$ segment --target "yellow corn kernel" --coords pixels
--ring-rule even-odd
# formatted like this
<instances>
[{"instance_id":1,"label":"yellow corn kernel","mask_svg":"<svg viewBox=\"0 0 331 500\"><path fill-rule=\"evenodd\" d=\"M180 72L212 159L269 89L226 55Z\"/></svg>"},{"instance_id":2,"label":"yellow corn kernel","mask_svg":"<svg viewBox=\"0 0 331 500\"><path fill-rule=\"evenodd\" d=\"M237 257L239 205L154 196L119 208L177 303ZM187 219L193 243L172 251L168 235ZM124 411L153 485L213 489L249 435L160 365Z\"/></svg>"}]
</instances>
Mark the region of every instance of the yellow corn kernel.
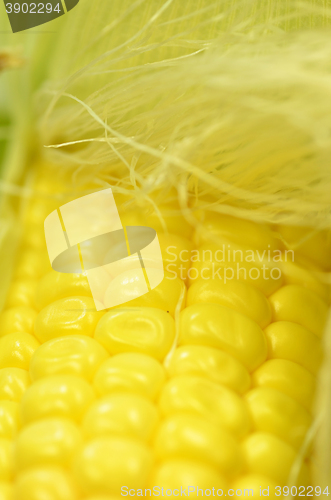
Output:
<instances>
[{"instance_id":1,"label":"yellow corn kernel","mask_svg":"<svg viewBox=\"0 0 331 500\"><path fill-rule=\"evenodd\" d=\"M36 288L35 301L36 307L39 311L49 305L58 300L73 296L92 297L91 290L86 276L82 274L60 273L52 270L44 276L38 283Z\"/></svg>"},{"instance_id":2,"label":"yellow corn kernel","mask_svg":"<svg viewBox=\"0 0 331 500\"><path fill-rule=\"evenodd\" d=\"M192 257L192 265L188 273L188 280L190 287L197 280L229 282L235 279L245 282L261 291L264 295L269 296L275 292L283 284L283 278L277 262L270 261L265 259L258 253L248 250L250 252L247 259L245 252L242 248L232 244L228 247L226 244L224 249L217 244L209 243L201 246Z\"/></svg>"},{"instance_id":3,"label":"yellow corn kernel","mask_svg":"<svg viewBox=\"0 0 331 500\"><path fill-rule=\"evenodd\" d=\"M309 411L311 410L316 383L316 379L309 371L292 361L279 359L274 359L266 362L252 374L252 383L253 387L271 387L291 397Z\"/></svg>"},{"instance_id":4,"label":"yellow corn kernel","mask_svg":"<svg viewBox=\"0 0 331 500\"><path fill-rule=\"evenodd\" d=\"M128 485L132 488L144 488L151 471L152 465L152 454L149 448L142 442L128 438L102 437L93 440L86 444L83 448L77 455L74 462L73 471L76 480L85 494L105 494L114 493L118 495L123 485Z\"/></svg>"},{"instance_id":5,"label":"yellow corn kernel","mask_svg":"<svg viewBox=\"0 0 331 500\"><path fill-rule=\"evenodd\" d=\"M19 408L19 404L12 401L2 400L0 403L0 438L11 439L15 437L21 425L20 421Z\"/></svg>"},{"instance_id":6,"label":"yellow corn kernel","mask_svg":"<svg viewBox=\"0 0 331 500\"><path fill-rule=\"evenodd\" d=\"M165 271L185 281L186 281L188 270L191 264L190 257L194 246L192 242L186 238L173 234L161 234L158 234L158 236L163 259Z\"/></svg>"},{"instance_id":7,"label":"yellow corn kernel","mask_svg":"<svg viewBox=\"0 0 331 500\"><path fill-rule=\"evenodd\" d=\"M14 454L13 443L8 439L0 438L0 481L8 481L12 480L14 473ZM1 500L1 493L0 498Z\"/></svg>"},{"instance_id":8,"label":"yellow corn kernel","mask_svg":"<svg viewBox=\"0 0 331 500\"><path fill-rule=\"evenodd\" d=\"M40 466L36 467L33 467L19 473L15 482L14 489L14 500L18 500L22 499L27 500L78 500L78 494L69 473L65 469L54 466Z\"/></svg>"},{"instance_id":9,"label":"yellow corn kernel","mask_svg":"<svg viewBox=\"0 0 331 500\"><path fill-rule=\"evenodd\" d=\"M240 394L244 393L250 388L251 382L250 376L246 368L235 358L226 352L214 348L203 346L190 345L177 348L172 355L168 368L168 372L171 377L182 375L193 375L202 376L220 384L222 384Z\"/></svg>"},{"instance_id":10,"label":"yellow corn kernel","mask_svg":"<svg viewBox=\"0 0 331 500\"><path fill-rule=\"evenodd\" d=\"M208 304L200 303L188 307L181 313L180 324L180 332L179 345L191 344L206 345L222 349L232 355L241 362L251 372L263 363L267 356L267 346L264 334L260 327L253 321L245 316L229 308L216 304Z\"/></svg>"},{"instance_id":11,"label":"yellow corn kernel","mask_svg":"<svg viewBox=\"0 0 331 500\"><path fill-rule=\"evenodd\" d=\"M201 462L187 459L172 459L164 462L157 466L153 472L150 483L151 487L155 486L155 496L162 496L162 487L165 495L167 495L167 490L177 490L176 496L184 495L181 491L185 490L185 496L196 498L194 497L205 495L205 490L210 490L209 496L213 491L213 496L222 495L221 491L226 492L227 484L223 476L219 473L217 469ZM197 492L197 486L201 491ZM190 491L187 490L190 486Z\"/></svg>"},{"instance_id":12,"label":"yellow corn kernel","mask_svg":"<svg viewBox=\"0 0 331 500\"><path fill-rule=\"evenodd\" d=\"M273 312L274 321L288 321L296 323L313 332L316 336L321 337L323 333L325 326L328 312L328 308L324 301L312 291L297 285L288 285L283 287L276 292L269 298Z\"/></svg>"},{"instance_id":13,"label":"yellow corn kernel","mask_svg":"<svg viewBox=\"0 0 331 500\"><path fill-rule=\"evenodd\" d=\"M19 258L15 267L15 277L18 279L39 279L44 275L51 270L51 267L47 253L48 252L37 252L31 249L24 249L21 254Z\"/></svg>"},{"instance_id":14,"label":"yellow corn kernel","mask_svg":"<svg viewBox=\"0 0 331 500\"><path fill-rule=\"evenodd\" d=\"M113 304L113 297L116 297L117 305L108 308L109 311L119 307L133 307L146 304L146 299L149 306L148 301L145 296L153 292L147 292L146 280L143 272L142 271L139 257L137 255L129 257L130 263L134 268L126 269L126 260L123 259L116 262L116 273L113 279L111 279L104 295L103 302L106 304ZM148 269L148 279L160 281L163 277L163 274L161 270L150 267ZM137 295L138 295L146 290L146 294L136 300ZM119 267L123 267L123 272L119 272ZM132 283L132 286L128 287L128 283ZM147 261L145 264L148 267Z\"/></svg>"},{"instance_id":15,"label":"yellow corn kernel","mask_svg":"<svg viewBox=\"0 0 331 500\"><path fill-rule=\"evenodd\" d=\"M152 357L144 354L136 353L124 353L113 356L103 363L97 372L94 379L94 386L97 393L101 396L115 392L134 392L155 401L165 381L165 371L162 365Z\"/></svg>"},{"instance_id":16,"label":"yellow corn kernel","mask_svg":"<svg viewBox=\"0 0 331 500\"><path fill-rule=\"evenodd\" d=\"M166 312L156 308L148 307L143 308L123 308L115 309L106 313L98 325L95 332L95 339L103 345L110 354L115 354L130 351L144 353L162 361L172 346L175 336L175 324L173 318Z\"/></svg>"},{"instance_id":17,"label":"yellow corn kernel","mask_svg":"<svg viewBox=\"0 0 331 500\"><path fill-rule=\"evenodd\" d=\"M262 329L270 324L272 315L269 302L263 294L259 290L244 282L232 280L225 283L219 280L203 281L205 280L198 280L193 283L188 292L187 299L187 306L197 303L215 303L220 304L234 310L247 316L257 323Z\"/></svg>"},{"instance_id":18,"label":"yellow corn kernel","mask_svg":"<svg viewBox=\"0 0 331 500\"><path fill-rule=\"evenodd\" d=\"M230 215L208 212L205 216L202 224L198 226L194 238L201 244L208 241L221 241L232 242L241 246L254 250L258 250L262 251L269 248L272 250L279 248L278 243L273 234L271 229L266 224L260 224L247 220L234 217Z\"/></svg>"},{"instance_id":19,"label":"yellow corn kernel","mask_svg":"<svg viewBox=\"0 0 331 500\"><path fill-rule=\"evenodd\" d=\"M27 333L21 332L4 335L6 336L0 338L0 368L14 367L28 370L31 357L40 344L35 337Z\"/></svg>"},{"instance_id":20,"label":"yellow corn kernel","mask_svg":"<svg viewBox=\"0 0 331 500\"><path fill-rule=\"evenodd\" d=\"M35 307L35 295L37 284L37 279L23 279L21 280L17 280L12 283L9 289L7 297L6 306L8 308L19 306L25 306L33 308Z\"/></svg>"},{"instance_id":21,"label":"yellow corn kernel","mask_svg":"<svg viewBox=\"0 0 331 500\"><path fill-rule=\"evenodd\" d=\"M279 486L276 482L262 475L256 474L247 474L237 479L232 483L231 487L234 491L234 497L244 496L255 497L267 496L268 500L271 499L275 500L284 498L283 495L279 495L279 489L275 487Z\"/></svg>"},{"instance_id":22,"label":"yellow corn kernel","mask_svg":"<svg viewBox=\"0 0 331 500\"><path fill-rule=\"evenodd\" d=\"M282 226L278 228L286 242L288 247L295 249L295 252L309 259L320 268L326 270L330 270L330 262L331 246L329 232L327 231L315 231L310 228L290 226Z\"/></svg>"},{"instance_id":23,"label":"yellow corn kernel","mask_svg":"<svg viewBox=\"0 0 331 500\"><path fill-rule=\"evenodd\" d=\"M237 474L242 467L242 460L240 447L232 435L220 426L212 423L199 416L186 413L171 416L162 421L158 429L154 443L156 456L160 461L174 458L198 460L214 466L223 473L228 476L233 476Z\"/></svg>"},{"instance_id":24,"label":"yellow corn kernel","mask_svg":"<svg viewBox=\"0 0 331 500\"><path fill-rule=\"evenodd\" d=\"M68 335L80 335L93 336L96 327L104 312L102 311L96 311L93 299L88 297L69 297L57 301L44 308L38 315L35 324L35 335L42 343L54 338L61 337Z\"/></svg>"},{"instance_id":25,"label":"yellow corn kernel","mask_svg":"<svg viewBox=\"0 0 331 500\"><path fill-rule=\"evenodd\" d=\"M155 213L149 213L139 206L139 211L135 210L125 212L121 216L121 220L124 226L147 226L153 228L158 233L166 233L175 234L189 239L192 233L192 229L185 219L180 213L180 210L176 210L176 207L162 204L158 205L158 210L161 218Z\"/></svg>"},{"instance_id":26,"label":"yellow corn kernel","mask_svg":"<svg viewBox=\"0 0 331 500\"><path fill-rule=\"evenodd\" d=\"M26 423L39 419L50 417L67 417L79 422L83 415L95 398L94 392L91 386L83 379L79 377L71 375L57 375L50 377L39 379L30 386L25 393L21 401L21 412L23 420Z\"/></svg>"},{"instance_id":27,"label":"yellow corn kernel","mask_svg":"<svg viewBox=\"0 0 331 500\"><path fill-rule=\"evenodd\" d=\"M27 371L19 368L4 368L0 370L0 400L7 400L19 402L22 396L30 384L30 379L29 375Z\"/></svg>"},{"instance_id":28,"label":"yellow corn kernel","mask_svg":"<svg viewBox=\"0 0 331 500\"><path fill-rule=\"evenodd\" d=\"M329 286L323 283L310 271L297 263L288 260L284 258L280 265L281 270L284 277L284 284L288 285L292 284L301 286L311 290L327 303L329 303Z\"/></svg>"},{"instance_id":29,"label":"yellow corn kernel","mask_svg":"<svg viewBox=\"0 0 331 500\"><path fill-rule=\"evenodd\" d=\"M284 321L271 323L265 330L265 334L268 345L268 357L274 359L286 359L301 365L314 375L316 375L320 367L323 353L321 341L313 333L301 326L295 323Z\"/></svg>"},{"instance_id":30,"label":"yellow corn kernel","mask_svg":"<svg viewBox=\"0 0 331 500\"><path fill-rule=\"evenodd\" d=\"M262 387L254 389L248 392L245 396L253 422L254 429L263 432L269 432L275 435L297 449L300 447L311 424L311 416L305 408L290 397L274 389Z\"/></svg>"},{"instance_id":31,"label":"yellow corn kernel","mask_svg":"<svg viewBox=\"0 0 331 500\"><path fill-rule=\"evenodd\" d=\"M183 296L181 307L185 307L186 295L186 288L182 281L177 277L173 277L168 273L164 271L164 278L159 285L147 293L130 301L130 295L126 296L122 295L126 293L131 294L131 291L126 288L128 287L123 287L123 292L121 296L125 297L125 305L123 299L123 305L117 307L125 308L132 307L151 307L160 309L168 313L174 318L176 308L179 301ZM127 280L127 274L125 274L123 279ZM111 290L113 294L113 288Z\"/></svg>"},{"instance_id":32,"label":"yellow corn kernel","mask_svg":"<svg viewBox=\"0 0 331 500\"><path fill-rule=\"evenodd\" d=\"M13 486L11 482L7 481L0 481L0 500L13 500Z\"/></svg>"},{"instance_id":33,"label":"yellow corn kernel","mask_svg":"<svg viewBox=\"0 0 331 500\"><path fill-rule=\"evenodd\" d=\"M289 478L289 474L292 466L296 458L296 450L288 444L277 437L271 434L263 432L256 432L251 434L243 441L242 445L247 471L253 474L260 474L265 476L281 486L286 485ZM298 477L297 486L306 485L308 471L304 463Z\"/></svg>"},{"instance_id":34,"label":"yellow corn kernel","mask_svg":"<svg viewBox=\"0 0 331 500\"><path fill-rule=\"evenodd\" d=\"M4 311L0 316L0 337L4 336L10 333L23 332L32 333L35 320L37 316L37 313L34 309L27 306L20 306L16 307L13 307Z\"/></svg>"},{"instance_id":35,"label":"yellow corn kernel","mask_svg":"<svg viewBox=\"0 0 331 500\"><path fill-rule=\"evenodd\" d=\"M124 393L116 393L99 399L89 408L83 420L82 428L85 436L92 438L108 435L136 438L146 442L150 441L155 431L159 419L156 407L147 399L139 395Z\"/></svg>"},{"instance_id":36,"label":"yellow corn kernel","mask_svg":"<svg viewBox=\"0 0 331 500\"><path fill-rule=\"evenodd\" d=\"M46 465L54 465L65 466L70 465L73 455L79 448L82 444L82 440L80 432L76 425L69 419L59 418L50 418L34 422L24 427L18 435L15 446L16 467L20 470L35 466Z\"/></svg>"},{"instance_id":37,"label":"yellow corn kernel","mask_svg":"<svg viewBox=\"0 0 331 500\"><path fill-rule=\"evenodd\" d=\"M96 341L92 338L81 335L68 335L70 336L56 338L48 341L43 344L37 349L32 358L30 364L30 373L32 380L35 380L53 375L76 375L82 377L91 382L98 368L109 356L106 350Z\"/></svg>"},{"instance_id":38,"label":"yellow corn kernel","mask_svg":"<svg viewBox=\"0 0 331 500\"><path fill-rule=\"evenodd\" d=\"M223 425L228 430L238 437L244 436L249 430L251 426L250 418L245 404L241 397L231 390L225 387L200 377L192 376L180 376L169 380L165 385L161 393L159 402L161 411L163 415L168 416L175 412L191 412L203 416L208 420L214 423Z\"/></svg>"}]
</instances>

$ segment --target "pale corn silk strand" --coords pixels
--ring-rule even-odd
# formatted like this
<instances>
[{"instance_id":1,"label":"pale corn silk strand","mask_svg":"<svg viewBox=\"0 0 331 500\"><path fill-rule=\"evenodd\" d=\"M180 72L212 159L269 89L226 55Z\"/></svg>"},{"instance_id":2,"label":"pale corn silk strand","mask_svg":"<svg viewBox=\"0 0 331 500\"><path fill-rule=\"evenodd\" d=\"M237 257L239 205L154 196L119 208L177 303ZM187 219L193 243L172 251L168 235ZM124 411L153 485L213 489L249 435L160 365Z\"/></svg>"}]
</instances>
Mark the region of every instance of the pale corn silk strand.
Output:
<instances>
[{"instance_id":1,"label":"pale corn silk strand","mask_svg":"<svg viewBox=\"0 0 331 500\"><path fill-rule=\"evenodd\" d=\"M324 3L260 2L113 2L81 2L76 16L67 20L59 39L47 81L37 97L40 117L41 144L55 147L47 149L51 161L68 170L74 185L98 184L132 196L126 207L147 206L150 212L163 202L174 186L180 208L176 213L182 213L190 224L198 226L200 209L228 214L264 222L311 226L313 231L330 227L330 169L328 165L330 142L330 76L329 57L331 50L328 28L329 11ZM324 439L321 482L327 483L329 459ZM330 370L324 369L323 380L327 387ZM324 388L320 405L327 405Z\"/></svg>"}]
</instances>

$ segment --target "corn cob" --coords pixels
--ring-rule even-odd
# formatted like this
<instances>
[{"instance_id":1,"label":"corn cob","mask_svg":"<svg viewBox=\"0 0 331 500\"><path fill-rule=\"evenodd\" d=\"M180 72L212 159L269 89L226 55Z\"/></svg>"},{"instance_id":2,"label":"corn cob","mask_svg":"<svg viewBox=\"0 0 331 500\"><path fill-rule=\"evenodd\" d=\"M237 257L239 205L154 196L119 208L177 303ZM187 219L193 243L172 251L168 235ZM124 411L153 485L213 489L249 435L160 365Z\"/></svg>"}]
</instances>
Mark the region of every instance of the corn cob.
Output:
<instances>
[{"instance_id":1,"label":"corn cob","mask_svg":"<svg viewBox=\"0 0 331 500\"><path fill-rule=\"evenodd\" d=\"M134 489L134 497L156 486L172 490L194 486L204 490L253 489L255 495L268 486L273 498L276 486L289 485L291 470L311 424L316 377L322 358L321 338L327 314L328 290L315 276L314 269L327 270L326 245L319 251L319 237L297 253L306 266L284 261L279 279L258 279L241 277L225 282L216 277L195 279L194 268L201 277L201 262L208 273L225 265L213 257L224 241L232 251L250 249L255 252L269 249L284 252L276 231L264 226L225 216L206 216L202 230L193 231L181 217L166 220L172 232L162 233L151 216L143 222L159 231L165 267L172 263L168 249L177 256L184 251L184 275L174 278L167 270L163 282L148 294L107 312L97 312L85 276L77 274L60 275L49 268L42 232L43 220L55 205L42 200L33 200L27 213L21 251L0 323L0 428L1 500L107 500L121 498L121 488ZM309 469L312 458L308 451L294 480L299 487L311 484ZM186 261L187 255L199 255L210 249L207 260ZM129 225L135 214L124 212L121 218ZM48 184L40 172L39 185ZM47 187L44 194L51 195L55 187ZM244 261L248 275L252 265ZM178 272L179 259L174 265Z\"/></svg>"}]
</instances>

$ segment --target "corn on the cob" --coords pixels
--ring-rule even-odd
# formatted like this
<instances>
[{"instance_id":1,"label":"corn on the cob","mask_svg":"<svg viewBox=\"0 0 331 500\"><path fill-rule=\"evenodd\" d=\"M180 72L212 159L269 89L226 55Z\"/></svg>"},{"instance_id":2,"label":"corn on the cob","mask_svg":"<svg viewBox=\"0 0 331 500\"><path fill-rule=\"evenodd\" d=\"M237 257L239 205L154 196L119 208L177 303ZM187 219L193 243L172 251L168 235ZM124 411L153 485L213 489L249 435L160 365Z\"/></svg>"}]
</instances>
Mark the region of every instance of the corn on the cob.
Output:
<instances>
[{"instance_id":1,"label":"corn on the cob","mask_svg":"<svg viewBox=\"0 0 331 500\"><path fill-rule=\"evenodd\" d=\"M194 280L189 271L202 266L186 262L182 279L171 279L168 272L161 284L147 295L105 313L96 311L86 279L81 275L62 275L46 268L44 241L30 238L51 207L32 202L26 223L25 238L5 309L0 319L0 498L4 500L114 500L121 497L121 486L138 490L157 486L169 489L195 487L219 490L252 488L257 496L260 488L269 488L273 498L276 486L286 485L298 452L311 424L316 375L322 358L321 340L327 312L327 290L308 269L298 266L278 279L242 279L224 282L218 278ZM191 227L170 219L171 233L160 235L165 264L172 262L166 250L170 245L174 253L211 250L211 257L220 247L212 238L228 241L232 251L252 248L254 252L270 248L284 250L269 228L223 216L207 219L208 233L197 232L191 239ZM319 259L316 250L317 241L304 248L303 257L325 268L324 249ZM309 456L305 456L295 482L302 487L311 484L308 464ZM208 273L216 262L212 257L204 263ZM124 213L123 220L132 221L132 215ZM185 283L190 286L186 297L184 292Z\"/></svg>"}]
</instances>

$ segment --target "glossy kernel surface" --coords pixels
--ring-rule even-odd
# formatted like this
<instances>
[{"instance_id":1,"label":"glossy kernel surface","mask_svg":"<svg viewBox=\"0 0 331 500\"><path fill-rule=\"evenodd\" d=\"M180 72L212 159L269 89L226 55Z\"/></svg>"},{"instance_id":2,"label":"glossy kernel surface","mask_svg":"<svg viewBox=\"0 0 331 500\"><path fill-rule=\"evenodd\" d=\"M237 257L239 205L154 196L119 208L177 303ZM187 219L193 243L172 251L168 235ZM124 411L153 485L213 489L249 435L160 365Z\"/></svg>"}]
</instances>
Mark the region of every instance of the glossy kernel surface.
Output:
<instances>
[{"instance_id":1,"label":"glossy kernel surface","mask_svg":"<svg viewBox=\"0 0 331 500\"><path fill-rule=\"evenodd\" d=\"M103 315L103 311L96 311L93 299L89 297L68 297L56 301L50 304L40 311L35 322L34 332L38 340L42 343L52 339L66 335L85 335L92 337L95 331L97 325Z\"/></svg>"},{"instance_id":2,"label":"glossy kernel surface","mask_svg":"<svg viewBox=\"0 0 331 500\"><path fill-rule=\"evenodd\" d=\"M111 357L102 364L98 370L94 378L94 387L98 395L104 395L116 392L134 392L155 401L166 379L166 373L164 368L161 363L152 357L141 353L121 353Z\"/></svg>"},{"instance_id":3,"label":"glossy kernel surface","mask_svg":"<svg viewBox=\"0 0 331 500\"><path fill-rule=\"evenodd\" d=\"M151 452L147 446L139 441L131 440L127 438L107 437L94 439L84 446L82 450L76 457L73 467L74 476L86 494L118 494L122 485L130 485L130 487L136 489L145 487L151 471L153 461Z\"/></svg>"},{"instance_id":4,"label":"glossy kernel surface","mask_svg":"<svg viewBox=\"0 0 331 500\"><path fill-rule=\"evenodd\" d=\"M34 422L26 426L20 433L16 442L16 465L18 469L22 470L33 466L48 465L69 466L73 456L82 444L82 440L80 430L71 420L62 418L49 418Z\"/></svg>"},{"instance_id":5,"label":"glossy kernel surface","mask_svg":"<svg viewBox=\"0 0 331 500\"><path fill-rule=\"evenodd\" d=\"M250 372L260 366L267 356L267 344L263 331L254 321L239 313L223 306L216 304L207 304L202 303L189 306L181 313L179 345L194 344L200 344L221 349L232 355L241 362Z\"/></svg>"},{"instance_id":6,"label":"glossy kernel surface","mask_svg":"<svg viewBox=\"0 0 331 500\"><path fill-rule=\"evenodd\" d=\"M217 424L221 424L228 430L238 437L244 436L249 430L251 426L250 416L243 400L233 391L225 387L200 377L186 375L172 378L166 383L160 397L160 409L163 414L167 416L174 412L191 412L195 414L202 415L206 419Z\"/></svg>"},{"instance_id":7,"label":"glossy kernel surface","mask_svg":"<svg viewBox=\"0 0 331 500\"><path fill-rule=\"evenodd\" d=\"M172 356L168 367L168 371L171 377L182 375L194 375L201 376L223 385L231 389L240 394L245 393L250 387L251 383L251 379L247 369L236 358L224 351L215 348L197 345L188 345L179 347L175 350Z\"/></svg>"},{"instance_id":8,"label":"glossy kernel surface","mask_svg":"<svg viewBox=\"0 0 331 500\"><path fill-rule=\"evenodd\" d=\"M95 339L103 345L110 354L117 354L123 352L134 352L143 353L154 357L158 360L162 361L170 349L175 337L175 324L173 318L166 312L156 308L148 307L143 308L121 308L110 311L104 316L98 325L95 334Z\"/></svg>"},{"instance_id":9,"label":"glossy kernel surface","mask_svg":"<svg viewBox=\"0 0 331 500\"><path fill-rule=\"evenodd\" d=\"M124 393L116 393L99 399L95 403L91 405L84 418L82 425L82 429L85 435L89 438L105 436L110 435L136 438L146 442L151 440L156 428L159 418L158 412L155 406L147 399L139 395Z\"/></svg>"},{"instance_id":10,"label":"glossy kernel surface","mask_svg":"<svg viewBox=\"0 0 331 500\"><path fill-rule=\"evenodd\" d=\"M95 398L95 394L91 386L83 379L79 377L71 375L58 375L40 379L34 382L25 393L21 402L21 412L23 421L26 423L49 417L68 417L75 421L80 421L83 415Z\"/></svg>"},{"instance_id":11,"label":"glossy kernel surface","mask_svg":"<svg viewBox=\"0 0 331 500\"><path fill-rule=\"evenodd\" d=\"M76 375L86 379L87 381L91 381L100 366L109 356L108 352L94 339L84 335L68 335L70 336L54 338L41 345L34 354L31 360L30 367L30 373L33 380L48 377L54 375Z\"/></svg>"}]
</instances>

